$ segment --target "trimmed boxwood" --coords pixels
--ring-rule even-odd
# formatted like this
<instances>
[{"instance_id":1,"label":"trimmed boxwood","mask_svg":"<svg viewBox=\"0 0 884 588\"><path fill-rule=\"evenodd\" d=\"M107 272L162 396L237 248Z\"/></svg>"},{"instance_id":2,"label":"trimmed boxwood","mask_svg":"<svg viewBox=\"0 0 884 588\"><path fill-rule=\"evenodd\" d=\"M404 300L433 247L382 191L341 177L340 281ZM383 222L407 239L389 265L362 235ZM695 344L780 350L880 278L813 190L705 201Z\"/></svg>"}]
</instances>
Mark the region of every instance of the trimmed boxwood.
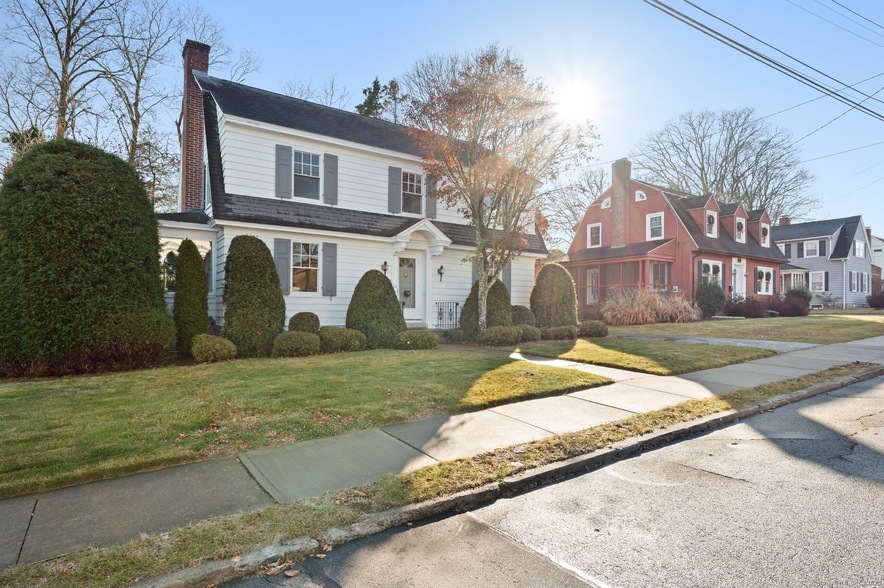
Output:
<instances>
[{"instance_id":1,"label":"trimmed boxwood","mask_svg":"<svg viewBox=\"0 0 884 588\"><path fill-rule=\"evenodd\" d=\"M366 349L367 343L365 335L361 332L353 329L331 326L327 326L319 328L320 349L322 353L352 352Z\"/></svg>"},{"instance_id":2,"label":"trimmed boxwood","mask_svg":"<svg viewBox=\"0 0 884 588\"><path fill-rule=\"evenodd\" d=\"M487 329L478 334L476 340L480 345L491 346L510 346L517 345L520 340L520 328L517 326L495 326Z\"/></svg>"},{"instance_id":3,"label":"trimmed boxwood","mask_svg":"<svg viewBox=\"0 0 884 588\"><path fill-rule=\"evenodd\" d=\"M520 324L518 326L521 335L519 339L523 342L534 341L540 340L541 336L541 330L529 324Z\"/></svg>"},{"instance_id":4,"label":"trimmed boxwood","mask_svg":"<svg viewBox=\"0 0 884 588\"><path fill-rule=\"evenodd\" d=\"M470 339L466 332L461 329L452 329L450 330L446 330L443 334L443 338L446 342L451 343L459 343L469 341Z\"/></svg>"},{"instance_id":5,"label":"trimmed boxwood","mask_svg":"<svg viewBox=\"0 0 884 588\"><path fill-rule=\"evenodd\" d=\"M608 327L604 322L596 320L587 320L579 324L577 328L578 335L582 337L600 338L608 336Z\"/></svg>"},{"instance_id":6,"label":"trimmed boxwood","mask_svg":"<svg viewBox=\"0 0 884 588\"><path fill-rule=\"evenodd\" d=\"M512 323L516 325L527 325L536 326L536 320L533 313L529 307L522 305L514 305L512 308Z\"/></svg>"},{"instance_id":7,"label":"trimmed boxwood","mask_svg":"<svg viewBox=\"0 0 884 588\"><path fill-rule=\"evenodd\" d=\"M0 191L0 372L18 375L53 375L144 367L162 364L175 336L174 325L165 305L160 274L158 229L152 205L135 170L124 161L98 148L68 140L57 140L34 146L6 172Z\"/></svg>"},{"instance_id":8,"label":"trimmed boxwood","mask_svg":"<svg viewBox=\"0 0 884 588\"><path fill-rule=\"evenodd\" d=\"M722 311L727 301L723 290L717 283L711 282L707 282L699 285L696 292L696 303L702 313L704 318L709 318Z\"/></svg>"},{"instance_id":9,"label":"trimmed boxwood","mask_svg":"<svg viewBox=\"0 0 884 588\"><path fill-rule=\"evenodd\" d=\"M366 338L366 344L369 349L384 348L394 348L397 334L407 328L399 301L391 282L383 273L377 270L369 270L362 277L357 284L347 310L346 323L347 328L354 329L364 334Z\"/></svg>"},{"instance_id":10,"label":"trimmed boxwood","mask_svg":"<svg viewBox=\"0 0 884 588\"><path fill-rule=\"evenodd\" d=\"M207 332L208 324L207 319L208 313L206 279L203 259L195 243L188 239L184 239L178 248L176 282L176 287L174 296L173 315L176 332L176 340L178 347L185 350L190 348L193 337L198 334L203 334Z\"/></svg>"},{"instance_id":11,"label":"trimmed boxwood","mask_svg":"<svg viewBox=\"0 0 884 588\"><path fill-rule=\"evenodd\" d=\"M486 308L486 327L507 326L512 326L512 312L509 292L501 280L497 280L489 289ZM475 338L478 332L478 280L473 286L464 304L459 323L459 327L471 338Z\"/></svg>"},{"instance_id":12,"label":"trimmed boxwood","mask_svg":"<svg viewBox=\"0 0 884 588\"><path fill-rule=\"evenodd\" d=\"M270 251L263 241L252 235L239 235L231 241L225 264L225 284L223 298L225 309L225 322L224 333L236 346L240 357L267 357L271 355L274 340L283 330L285 315L285 305L275 264Z\"/></svg>"},{"instance_id":13,"label":"trimmed boxwood","mask_svg":"<svg viewBox=\"0 0 884 588\"><path fill-rule=\"evenodd\" d=\"M320 337L316 334L300 331L290 331L279 334L274 341L272 352L272 357L276 358L285 357L301 357L320 354Z\"/></svg>"},{"instance_id":14,"label":"trimmed boxwood","mask_svg":"<svg viewBox=\"0 0 884 588\"><path fill-rule=\"evenodd\" d=\"M318 334L320 327L320 321L317 315L311 312L299 312L291 317L289 321L288 328L289 331L299 331L309 333Z\"/></svg>"},{"instance_id":15,"label":"trimmed boxwood","mask_svg":"<svg viewBox=\"0 0 884 588\"><path fill-rule=\"evenodd\" d=\"M195 361L199 363L210 363L231 360L236 357L237 351L235 344L229 340L221 337L205 334L198 334L193 337L191 349L191 353Z\"/></svg>"},{"instance_id":16,"label":"trimmed boxwood","mask_svg":"<svg viewBox=\"0 0 884 588\"><path fill-rule=\"evenodd\" d=\"M399 349L435 349L439 342L439 335L429 330L406 330L398 334L396 340L396 347Z\"/></svg>"},{"instance_id":17,"label":"trimmed boxwood","mask_svg":"<svg viewBox=\"0 0 884 588\"><path fill-rule=\"evenodd\" d=\"M577 339L577 326L559 326L557 327L545 327L540 329L541 333L541 338L544 340L560 340Z\"/></svg>"},{"instance_id":18,"label":"trimmed boxwood","mask_svg":"<svg viewBox=\"0 0 884 588\"><path fill-rule=\"evenodd\" d=\"M575 286L571 275L562 265L551 263L543 266L537 276L530 298L530 307L536 319L536 326L541 327L577 326L577 303Z\"/></svg>"}]
</instances>

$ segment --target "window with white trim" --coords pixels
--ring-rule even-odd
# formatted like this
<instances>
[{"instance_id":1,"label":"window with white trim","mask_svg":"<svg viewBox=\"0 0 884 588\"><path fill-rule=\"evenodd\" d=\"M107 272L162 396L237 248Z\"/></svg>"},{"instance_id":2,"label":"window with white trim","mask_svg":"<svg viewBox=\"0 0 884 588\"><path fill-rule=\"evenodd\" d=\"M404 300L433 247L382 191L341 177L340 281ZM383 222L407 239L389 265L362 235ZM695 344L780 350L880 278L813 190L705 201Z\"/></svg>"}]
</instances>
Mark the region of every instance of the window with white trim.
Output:
<instances>
[{"instance_id":1,"label":"window with white trim","mask_svg":"<svg viewBox=\"0 0 884 588\"><path fill-rule=\"evenodd\" d=\"M701 261L701 277L702 283L714 283L723 288L723 265L721 261L704 260Z\"/></svg>"},{"instance_id":2,"label":"window with white trim","mask_svg":"<svg viewBox=\"0 0 884 588\"><path fill-rule=\"evenodd\" d=\"M775 279L774 270L770 267L758 266L755 271L756 287L756 293L763 295L771 295L773 292L774 277Z\"/></svg>"},{"instance_id":3,"label":"window with white trim","mask_svg":"<svg viewBox=\"0 0 884 588\"><path fill-rule=\"evenodd\" d=\"M670 283L670 269L672 264L670 262L650 261L649 266L649 290L668 290Z\"/></svg>"},{"instance_id":4,"label":"window with white trim","mask_svg":"<svg viewBox=\"0 0 884 588\"><path fill-rule=\"evenodd\" d=\"M421 174L402 171L402 212L416 214L421 214L422 208L423 182L423 178Z\"/></svg>"},{"instance_id":5,"label":"window with white trim","mask_svg":"<svg viewBox=\"0 0 884 588\"><path fill-rule=\"evenodd\" d=\"M292 277L291 292L317 292L319 264L319 245L315 243L292 242Z\"/></svg>"},{"instance_id":6,"label":"window with white trim","mask_svg":"<svg viewBox=\"0 0 884 588\"><path fill-rule=\"evenodd\" d=\"M859 240L855 240L854 245L854 257L865 258L865 242Z\"/></svg>"},{"instance_id":7,"label":"window with white trim","mask_svg":"<svg viewBox=\"0 0 884 588\"><path fill-rule=\"evenodd\" d=\"M644 201L647 199L646 195L643 191L639 190L635 192L635 201L637 202Z\"/></svg>"},{"instance_id":8,"label":"window with white trim","mask_svg":"<svg viewBox=\"0 0 884 588\"><path fill-rule=\"evenodd\" d=\"M812 241L804 241L804 257L818 257L819 255L818 245L820 241L814 240Z\"/></svg>"},{"instance_id":9,"label":"window with white trim","mask_svg":"<svg viewBox=\"0 0 884 588\"><path fill-rule=\"evenodd\" d=\"M705 213L705 232L706 236L714 238L718 238L718 213L714 211L707 210Z\"/></svg>"},{"instance_id":10,"label":"window with white trim","mask_svg":"<svg viewBox=\"0 0 884 588\"><path fill-rule=\"evenodd\" d=\"M587 247L592 248L601 247L601 233L602 227L601 223L595 223L587 226Z\"/></svg>"},{"instance_id":11,"label":"window with white trim","mask_svg":"<svg viewBox=\"0 0 884 588\"><path fill-rule=\"evenodd\" d=\"M810 290L813 292L825 292L825 279L824 272L819 271L817 272L810 272Z\"/></svg>"},{"instance_id":12,"label":"window with white trim","mask_svg":"<svg viewBox=\"0 0 884 588\"><path fill-rule=\"evenodd\" d=\"M661 239L664 237L664 213L660 212L646 215L646 241Z\"/></svg>"},{"instance_id":13,"label":"window with white trim","mask_svg":"<svg viewBox=\"0 0 884 588\"><path fill-rule=\"evenodd\" d=\"M760 232L761 238L761 246L766 247L770 246L770 224L761 224Z\"/></svg>"},{"instance_id":14,"label":"window with white trim","mask_svg":"<svg viewBox=\"0 0 884 588\"><path fill-rule=\"evenodd\" d=\"M746 219L738 217L736 217L735 222L735 240L740 243L746 243Z\"/></svg>"},{"instance_id":15,"label":"window with white trim","mask_svg":"<svg viewBox=\"0 0 884 588\"><path fill-rule=\"evenodd\" d=\"M610 197L603 199L601 206L602 209L610 208L611 206L611 199Z\"/></svg>"},{"instance_id":16,"label":"window with white trim","mask_svg":"<svg viewBox=\"0 0 884 588\"><path fill-rule=\"evenodd\" d=\"M320 158L318 154L298 151L293 151L293 193L294 197L306 198L319 200L320 191Z\"/></svg>"}]
</instances>

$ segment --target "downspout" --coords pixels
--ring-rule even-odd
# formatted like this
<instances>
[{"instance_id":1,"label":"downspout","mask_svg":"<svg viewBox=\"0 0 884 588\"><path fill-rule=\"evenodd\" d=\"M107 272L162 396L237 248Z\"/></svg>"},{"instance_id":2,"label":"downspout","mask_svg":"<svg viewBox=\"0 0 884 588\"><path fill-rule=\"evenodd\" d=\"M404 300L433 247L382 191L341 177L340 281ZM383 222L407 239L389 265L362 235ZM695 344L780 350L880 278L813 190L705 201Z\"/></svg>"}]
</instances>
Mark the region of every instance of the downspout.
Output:
<instances>
[{"instance_id":1,"label":"downspout","mask_svg":"<svg viewBox=\"0 0 884 588\"><path fill-rule=\"evenodd\" d=\"M847 273L846 266L847 260L846 258L842 260L842 309L846 309L847 277Z\"/></svg>"},{"instance_id":2,"label":"downspout","mask_svg":"<svg viewBox=\"0 0 884 588\"><path fill-rule=\"evenodd\" d=\"M696 254L692 256L691 265L691 298L692 302L696 302L695 295L696 297L696 287L695 280L696 274L694 274L693 269L696 259L703 254L703 250L699 250Z\"/></svg>"}]
</instances>

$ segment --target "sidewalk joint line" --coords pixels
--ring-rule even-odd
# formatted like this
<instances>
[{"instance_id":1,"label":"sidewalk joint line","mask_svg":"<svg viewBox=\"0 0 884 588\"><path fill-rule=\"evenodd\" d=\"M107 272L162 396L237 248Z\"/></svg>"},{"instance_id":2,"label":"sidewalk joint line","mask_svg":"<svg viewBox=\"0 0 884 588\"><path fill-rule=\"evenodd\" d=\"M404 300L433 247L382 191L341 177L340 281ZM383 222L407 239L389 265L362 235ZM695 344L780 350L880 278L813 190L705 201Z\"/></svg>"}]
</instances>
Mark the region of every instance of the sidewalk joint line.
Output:
<instances>
[{"instance_id":1,"label":"sidewalk joint line","mask_svg":"<svg viewBox=\"0 0 884 588\"><path fill-rule=\"evenodd\" d=\"M37 506L39 502L39 495L35 500L24 535L22 539L21 545L18 553L16 558L15 565L19 564L25 543L29 533L30 527L34 519L36 511Z\"/></svg>"}]
</instances>

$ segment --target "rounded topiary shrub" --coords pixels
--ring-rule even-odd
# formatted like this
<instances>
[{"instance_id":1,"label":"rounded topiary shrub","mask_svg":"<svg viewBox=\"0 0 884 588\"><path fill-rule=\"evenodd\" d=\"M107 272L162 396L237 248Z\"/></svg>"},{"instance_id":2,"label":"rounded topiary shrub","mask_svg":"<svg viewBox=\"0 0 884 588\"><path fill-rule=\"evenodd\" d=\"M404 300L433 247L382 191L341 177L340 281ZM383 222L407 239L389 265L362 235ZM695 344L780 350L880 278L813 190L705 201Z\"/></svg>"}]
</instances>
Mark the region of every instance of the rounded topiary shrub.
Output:
<instances>
[{"instance_id":1,"label":"rounded topiary shrub","mask_svg":"<svg viewBox=\"0 0 884 588\"><path fill-rule=\"evenodd\" d=\"M320 321L317 315L311 312L300 312L292 316L289 321L288 328L289 331L299 331L309 333L318 334L320 327Z\"/></svg>"},{"instance_id":2,"label":"rounded topiary shrub","mask_svg":"<svg viewBox=\"0 0 884 588\"><path fill-rule=\"evenodd\" d=\"M717 314L723 310L727 301L723 290L717 283L711 282L701 284L697 289L696 294L696 303L702 313L704 318L709 318Z\"/></svg>"},{"instance_id":3,"label":"rounded topiary shrub","mask_svg":"<svg viewBox=\"0 0 884 588\"><path fill-rule=\"evenodd\" d=\"M536 320L533 313L529 307L522 305L514 305L512 308L512 324L519 325L526 325L536 326Z\"/></svg>"},{"instance_id":4,"label":"rounded topiary shrub","mask_svg":"<svg viewBox=\"0 0 884 588\"><path fill-rule=\"evenodd\" d=\"M399 349L435 349L439 342L439 336L434 332L427 330L406 330L398 334L396 340L396 347Z\"/></svg>"},{"instance_id":5,"label":"rounded topiary shrub","mask_svg":"<svg viewBox=\"0 0 884 588\"><path fill-rule=\"evenodd\" d=\"M190 348L193 337L198 334L203 334L207 332L208 326L207 318L208 314L206 278L203 259L195 243L188 239L184 239L178 249L177 262L176 285L174 297L173 315L176 332L176 340L178 347L185 350Z\"/></svg>"},{"instance_id":6,"label":"rounded topiary shrub","mask_svg":"<svg viewBox=\"0 0 884 588\"><path fill-rule=\"evenodd\" d=\"M290 331L279 334L274 341L272 352L272 357L276 358L285 357L301 357L320 354L320 337L316 334L300 331Z\"/></svg>"},{"instance_id":7,"label":"rounded topiary shrub","mask_svg":"<svg viewBox=\"0 0 884 588\"><path fill-rule=\"evenodd\" d=\"M332 353L361 351L367 348L367 340L365 335L361 332L353 329L330 326L326 326L319 329L320 349L322 353Z\"/></svg>"},{"instance_id":8,"label":"rounded topiary shrub","mask_svg":"<svg viewBox=\"0 0 884 588\"><path fill-rule=\"evenodd\" d=\"M519 324L518 327L520 331L520 340L523 342L536 341L541 339L541 333L540 329L529 324Z\"/></svg>"},{"instance_id":9,"label":"rounded topiary shrub","mask_svg":"<svg viewBox=\"0 0 884 588\"><path fill-rule=\"evenodd\" d=\"M158 230L152 205L135 170L121 159L94 147L65 139L34 146L6 172L0 192L0 372L21 375L50 375L134 368L162 364L175 337L174 324L166 309L160 273Z\"/></svg>"},{"instance_id":10,"label":"rounded topiary shrub","mask_svg":"<svg viewBox=\"0 0 884 588\"><path fill-rule=\"evenodd\" d=\"M357 283L347 311L346 326L361 332L365 335L367 347L371 349L382 348L394 348L397 333L405 330L406 326L400 303L391 282L380 270L368 270Z\"/></svg>"},{"instance_id":11,"label":"rounded topiary shrub","mask_svg":"<svg viewBox=\"0 0 884 588\"><path fill-rule=\"evenodd\" d=\"M577 303L575 285L569 272L559 264L552 263L544 265L538 274L530 298L530 307L536 319L536 326L541 327L577 326Z\"/></svg>"},{"instance_id":12,"label":"rounded topiary shrub","mask_svg":"<svg viewBox=\"0 0 884 588\"><path fill-rule=\"evenodd\" d=\"M231 360L236 357L237 351L235 344L229 340L221 337L205 334L198 334L193 337L191 349L191 353L195 361L202 363L210 363Z\"/></svg>"},{"instance_id":13,"label":"rounded topiary shrub","mask_svg":"<svg viewBox=\"0 0 884 588\"><path fill-rule=\"evenodd\" d=\"M486 327L509 326L513 325L509 291L503 283L498 279L489 289L486 307ZM478 307L478 280L473 286L464 304L459 323L459 327L471 338L475 338L479 330L478 325L479 314Z\"/></svg>"},{"instance_id":14,"label":"rounded topiary shrub","mask_svg":"<svg viewBox=\"0 0 884 588\"><path fill-rule=\"evenodd\" d=\"M577 332L579 336L583 337L598 338L607 337L608 333L608 327L604 322L596 320L587 320L579 324L577 328Z\"/></svg>"},{"instance_id":15,"label":"rounded topiary shrub","mask_svg":"<svg viewBox=\"0 0 884 588\"><path fill-rule=\"evenodd\" d=\"M476 338L477 344L489 346L512 346L517 345L520 341L520 328L517 326L495 326L487 329L479 333Z\"/></svg>"},{"instance_id":16,"label":"rounded topiary shrub","mask_svg":"<svg viewBox=\"0 0 884 588\"><path fill-rule=\"evenodd\" d=\"M545 327L540 329L541 333L541 338L544 340L572 340L577 338L577 326L559 326L557 327Z\"/></svg>"},{"instance_id":17,"label":"rounded topiary shrub","mask_svg":"<svg viewBox=\"0 0 884 588\"><path fill-rule=\"evenodd\" d=\"M223 301L225 306L224 335L235 344L240 357L267 357L271 355L274 340L283 330L285 315L285 305L275 264L269 249L258 237L243 235L234 238L230 243L225 264L225 282Z\"/></svg>"},{"instance_id":18,"label":"rounded topiary shrub","mask_svg":"<svg viewBox=\"0 0 884 588\"><path fill-rule=\"evenodd\" d=\"M465 342L470 340L469 336L466 332L461 329L453 329L447 330L443 333L443 338L446 342L451 343L460 343Z\"/></svg>"}]
</instances>

